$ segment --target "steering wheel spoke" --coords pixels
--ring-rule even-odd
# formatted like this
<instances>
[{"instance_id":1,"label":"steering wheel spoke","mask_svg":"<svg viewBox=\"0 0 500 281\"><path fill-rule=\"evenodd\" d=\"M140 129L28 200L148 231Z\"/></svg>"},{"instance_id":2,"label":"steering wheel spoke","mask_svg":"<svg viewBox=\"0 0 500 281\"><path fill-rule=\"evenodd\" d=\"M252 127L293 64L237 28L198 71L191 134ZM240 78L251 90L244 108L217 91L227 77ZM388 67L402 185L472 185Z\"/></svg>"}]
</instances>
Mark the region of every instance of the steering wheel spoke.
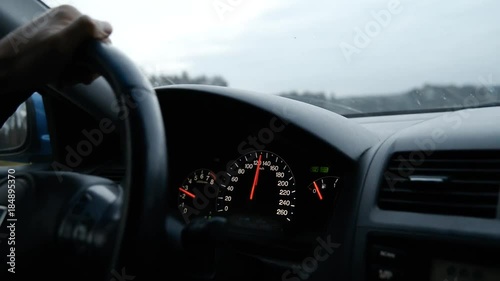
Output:
<instances>
[{"instance_id":1,"label":"steering wheel spoke","mask_svg":"<svg viewBox=\"0 0 500 281\"><path fill-rule=\"evenodd\" d=\"M82 262L92 256L92 269L86 271L87 276L93 276L97 272L103 273L109 269L104 266L96 266L96 257L109 258L112 252L107 246L106 240L114 240L117 222L120 216L118 212L121 204L121 187L108 179L75 173L32 172L16 174L15 219L7 219L7 223L14 227L16 242L15 246L16 262L19 266L18 275L29 275L34 270L43 273L52 267L55 261L64 266L58 271L61 275L71 270L82 269L89 265ZM8 193L8 182L4 181L0 186L0 193ZM0 205L9 206L8 196L0 196ZM103 259L98 264L105 264Z\"/></svg>"}]
</instances>

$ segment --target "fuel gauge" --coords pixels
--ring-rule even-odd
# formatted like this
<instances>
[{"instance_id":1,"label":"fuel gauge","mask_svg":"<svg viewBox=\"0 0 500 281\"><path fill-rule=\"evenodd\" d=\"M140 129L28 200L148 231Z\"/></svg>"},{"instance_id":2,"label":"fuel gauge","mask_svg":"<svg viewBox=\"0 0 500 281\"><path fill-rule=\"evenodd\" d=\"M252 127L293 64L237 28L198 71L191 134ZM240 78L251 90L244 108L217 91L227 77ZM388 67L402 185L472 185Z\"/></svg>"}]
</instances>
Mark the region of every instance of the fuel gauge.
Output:
<instances>
[{"instance_id":1,"label":"fuel gauge","mask_svg":"<svg viewBox=\"0 0 500 281\"><path fill-rule=\"evenodd\" d=\"M335 194L335 189L338 183L339 179L339 177L333 176L325 176L314 181L308 186L308 190L314 194L314 197L321 201L324 200L329 200L329 198L333 198Z\"/></svg>"}]
</instances>

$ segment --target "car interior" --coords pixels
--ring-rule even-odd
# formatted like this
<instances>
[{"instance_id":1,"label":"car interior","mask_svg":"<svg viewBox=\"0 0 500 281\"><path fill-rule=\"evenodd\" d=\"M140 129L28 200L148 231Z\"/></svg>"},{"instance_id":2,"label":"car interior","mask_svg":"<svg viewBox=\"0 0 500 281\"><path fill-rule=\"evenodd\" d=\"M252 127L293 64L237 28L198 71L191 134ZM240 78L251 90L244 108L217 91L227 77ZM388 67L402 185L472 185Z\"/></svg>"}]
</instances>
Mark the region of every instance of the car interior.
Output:
<instances>
[{"instance_id":1,"label":"car interior","mask_svg":"<svg viewBox=\"0 0 500 281\"><path fill-rule=\"evenodd\" d=\"M63 89L48 84L26 103L26 142L12 150L0 151L0 268L7 281L30 276L52 280L214 280L354 280L359 281L390 280L420 281L471 280L500 280L500 110L498 104L396 114L342 115L315 105L281 96L231 87L189 84L153 86L130 57L118 46L89 41L82 50L88 65L102 75L89 85L80 84ZM0 36L4 36L27 20L50 8L40 1L3 0L0 6ZM36 114L43 106L45 125ZM15 203L8 195L15 184ZM12 246L8 237L16 237Z\"/></svg>"}]
</instances>

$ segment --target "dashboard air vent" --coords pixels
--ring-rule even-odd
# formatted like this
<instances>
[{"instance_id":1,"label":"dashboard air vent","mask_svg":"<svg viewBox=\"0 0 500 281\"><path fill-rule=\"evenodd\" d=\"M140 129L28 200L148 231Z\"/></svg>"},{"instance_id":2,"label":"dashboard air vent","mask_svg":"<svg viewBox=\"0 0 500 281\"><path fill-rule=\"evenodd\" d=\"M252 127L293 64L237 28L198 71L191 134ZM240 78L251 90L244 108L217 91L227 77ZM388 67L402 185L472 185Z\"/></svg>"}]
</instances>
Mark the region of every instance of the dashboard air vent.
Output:
<instances>
[{"instance_id":1,"label":"dashboard air vent","mask_svg":"<svg viewBox=\"0 0 500 281\"><path fill-rule=\"evenodd\" d=\"M416 151L412 152L397 153L392 156L385 171L379 192L378 205L381 209L426 213L476 217L493 218L497 217L497 210L499 203L500 181L500 151L436 151L432 152Z\"/></svg>"}]
</instances>

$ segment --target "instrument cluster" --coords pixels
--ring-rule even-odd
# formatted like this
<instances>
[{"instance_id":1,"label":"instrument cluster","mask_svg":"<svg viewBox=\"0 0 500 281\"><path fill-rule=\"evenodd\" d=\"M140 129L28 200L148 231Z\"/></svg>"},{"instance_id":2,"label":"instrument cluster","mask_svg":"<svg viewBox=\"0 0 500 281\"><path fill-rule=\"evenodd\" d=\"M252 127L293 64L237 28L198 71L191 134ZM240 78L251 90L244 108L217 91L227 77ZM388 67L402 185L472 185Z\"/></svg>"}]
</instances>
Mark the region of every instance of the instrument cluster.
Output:
<instances>
[{"instance_id":1,"label":"instrument cluster","mask_svg":"<svg viewBox=\"0 0 500 281\"><path fill-rule=\"evenodd\" d=\"M292 240L298 237L308 237L302 240L311 241L330 226L338 223L338 217L346 214L335 213L342 194L352 186L357 168L355 161L331 144L297 125L281 115L223 97L214 96L197 93L196 98L184 92L178 95L165 95L162 107L165 120L176 120L176 122L166 122L166 127L168 147L177 147L169 152L169 187L172 210L184 224L188 224L195 219L222 217L243 228L242 233L270 233L286 235ZM319 125L323 120L317 119Z\"/></svg>"},{"instance_id":2,"label":"instrument cluster","mask_svg":"<svg viewBox=\"0 0 500 281\"><path fill-rule=\"evenodd\" d=\"M215 216L222 216L230 219L245 227L285 233L296 233L302 231L320 231L326 226L327 218L334 210L336 200L343 187L342 169L333 163L290 157L290 162L278 153L267 150L255 150L246 153L223 165L219 163L221 159L214 159L213 165L196 168L185 174L184 178L178 179L176 187L177 209L184 222L189 223L192 219L202 217L209 219Z\"/></svg>"}]
</instances>

